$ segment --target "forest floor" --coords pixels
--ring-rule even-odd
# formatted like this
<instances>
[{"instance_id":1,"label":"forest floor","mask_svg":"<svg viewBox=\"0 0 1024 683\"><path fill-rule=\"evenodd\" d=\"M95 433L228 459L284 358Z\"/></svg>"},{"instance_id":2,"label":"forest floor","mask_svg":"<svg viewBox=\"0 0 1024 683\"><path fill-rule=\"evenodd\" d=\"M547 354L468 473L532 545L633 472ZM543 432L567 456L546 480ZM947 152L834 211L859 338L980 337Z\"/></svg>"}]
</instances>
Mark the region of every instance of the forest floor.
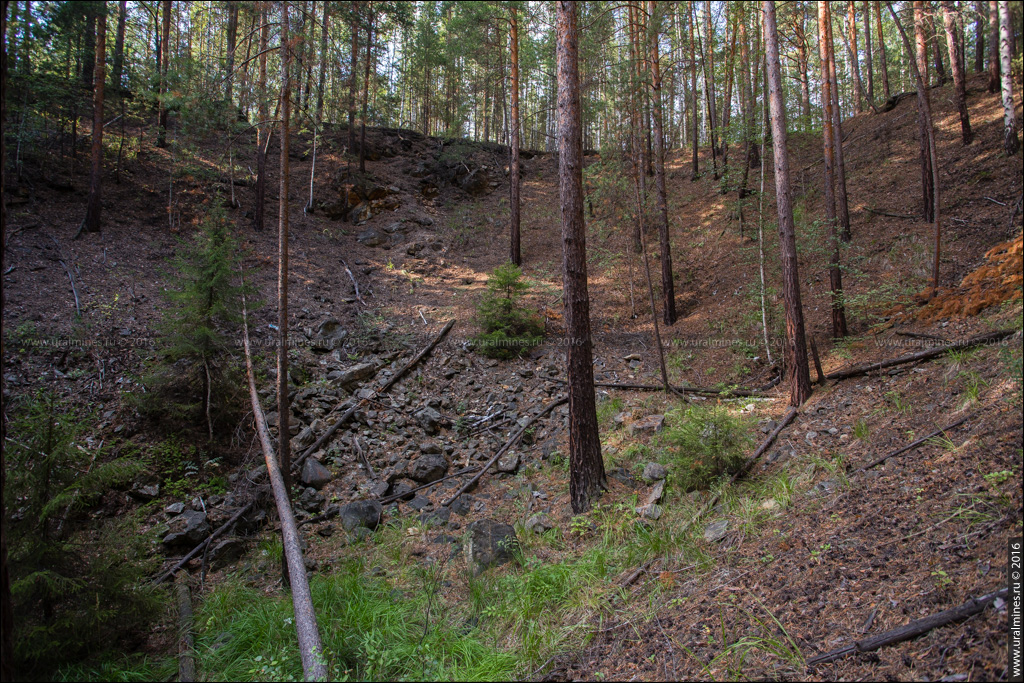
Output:
<instances>
[{"instance_id":1,"label":"forest floor","mask_svg":"<svg viewBox=\"0 0 1024 683\"><path fill-rule=\"evenodd\" d=\"M324 577L358 557L364 570L400 593L438 589L434 621L504 624L493 645L529 653L530 669L509 672L519 678L655 680L751 678L913 680L1001 680L1007 675L1006 612L1003 605L904 643L808 670L806 659L996 590L1006 584L1006 540L1022 531L1021 324L1021 156L1003 156L1001 106L977 77L968 91L975 142L963 147L951 86L932 90L942 182L943 226L939 304L919 305L930 278L934 227L921 220L915 102L906 97L889 113L859 115L843 123L853 240L842 253L851 338L832 341L818 137L802 133L790 137L805 316L826 373L1003 328L1019 330L1004 343L820 386L745 481L727 489L707 518L688 524L710 494L680 491L672 435L691 407L660 393L598 388L599 412L609 489L588 515L572 516L568 496L566 409L558 409L512 450L520 461L486 477L450 516L440 505L466 479L453 478L386 507L382 529L358 541L330 520L303 526L310 566ZM330 207L352 189L343 130L327 129L316 160L316 212L305 214L311 157L306 133L292 145L290 306L292 331L311 343L323 338L322 322L335 319L346 333L341 353L298 348L293 433L323 431L333 405L357 389L327 377L362 362L386 378L454 318L455 326L441 344L385 397L375 397L317 458L335 475L307 513L406 485L417 461L439 450L450 472L485 461L504 443L515 423L561 395L565 356L560 346L561 251L555 155L538 153L523 161L523 263L533 287L525 302L544 315L551 340L515 361L490 361L468 348L488 274L506 259L508 196L502 148L371 128L367 183L387 189L385 208L361 225L329 218ZM31 160L11 204L4 279L5 401L45 389L100 414L93 437L151 447L168 437L167 428L141 418L123 394L138 391L143 349L162 318L167 261L208 207L228 193L224 144L171 151L154 148L149 135L126 162L121 184L106 180L104 233L71 240L85 209L84 157L47 176ZM672 382L694 386L755 388L768 383L781 354L782 315L770 149L763 198L767 336L762 331L757 192L742 203L707 174L692 182L687 150L675 150L669 158L669 209L680 321L662 330ZM617 160L589 156L586 184L593 197L587 239L595 373L598 382L658 384L660 373L642 272L627 250L632 189L614 170ZM252 183L235 189L242 208L229 210L245 250L243 270L266 304L249 316L256 346L270 345L276 320L277 139L272 141L266 231L251 230ZM514 525L523 548L518 562L474 576L461 549L467 524L485 518ZM239 503L262 458L247 423L218 437L222 473L236 488L200 505ZM787 389L776 386L762 398L693 398L694 406L724 406L743 426L751 449L787 410ZM210 574L204 590L239 580L268 597L284 594L265 541ZM479 601L536 584L542 594L513 607L548 628L544 635ZM640 473L653 460L669 466L660 520L648 520L634 510L653 489ZM940 438L864 473L858 467L966 415L967 420ZM138 648L157 658L174 653L169 615ZM140 506L139 498L112 491L88 519L110 518ZM147 504L145 534L166 529L165 506L192 498L167 494ZM494 428L467 433L468 422L501 410ZM458 165L486 180L470 195ZM441 424L425 428L417 412L436 408ZM219 642L223 630L206 625L199 644ZM527 522L540 513L552 528L537 535ZM667 415L664 432L644 428L652 415ZM543 584L554 566L566 570L566 582ZM1014 238L999 262L989 250ZM741 150L730 149L730 172L736 173ZM647 568L625 589L619 584L641 566ZM260 387L269 412L271 381ZM166 209L173 168L173 209ZM361 288L358 301L346 265Z\"/></svg>"}]
</instances>

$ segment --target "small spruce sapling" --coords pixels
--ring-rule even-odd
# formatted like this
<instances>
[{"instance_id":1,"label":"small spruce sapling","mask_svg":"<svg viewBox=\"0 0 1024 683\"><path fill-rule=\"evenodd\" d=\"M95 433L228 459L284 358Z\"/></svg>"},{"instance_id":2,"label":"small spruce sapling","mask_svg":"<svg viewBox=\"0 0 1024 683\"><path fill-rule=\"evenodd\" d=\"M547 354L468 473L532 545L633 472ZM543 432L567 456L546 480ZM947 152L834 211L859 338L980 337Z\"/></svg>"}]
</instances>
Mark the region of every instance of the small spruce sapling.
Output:
<instances>
[{"instance_id":1,"label":"small spruce sapling","mask_svg":"<svg viewBox=\"0 0 1024 683\"><path fill-rule=\"evenodd\" d=\"M478 306L477 319L483 331L475 340L479 352L490 357L507 359L515 357L540 343L544 333L544 321L538 314L523 307L521 299L529 289L529 283L524 279L521 269L510 261L495 269L487 283L488 291Z\"/></svg>"}]
</instances>

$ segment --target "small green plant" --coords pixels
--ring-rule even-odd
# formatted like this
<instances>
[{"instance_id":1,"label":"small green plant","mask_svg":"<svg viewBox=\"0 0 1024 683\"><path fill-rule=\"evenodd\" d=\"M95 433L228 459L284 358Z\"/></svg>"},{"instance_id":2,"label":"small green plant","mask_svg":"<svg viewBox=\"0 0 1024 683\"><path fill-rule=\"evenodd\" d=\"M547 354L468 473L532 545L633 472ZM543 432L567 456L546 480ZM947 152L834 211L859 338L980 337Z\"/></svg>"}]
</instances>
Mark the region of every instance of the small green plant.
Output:
<instances>
[{"instance_id":1,"label":"small green plant","mask_svg":"<svg viewBox=\"0 0 1024 683\"><path fill-rule=\"evenodd\" d=\"M728 408L721 406L705 406L694 405L683 411L676 411L669 416L669 428L665 431L664 442L671 446L667 451L673 476L682 489L687 491L706 488L721 476L735 473L746 459L746 449L750 442L746 420L733 414Z\"/></svg>"},{"instance_id":2,"label":"small green plant","mask_svg":"<svg viewBox=\"0 0 1024 683\"><path fill-rule=\"evenodd\" d=\"M1013 475L1012 471L1008 470L1003 470L1001 471L995 471L985 475L984 476L985 481L994 486L998 486L1009 480Z\"/></svg>"},{"instance_id":3,"label":"small green plant","mask_svg":"<svg viewBox=\"0 0 1024 683\"><path fill-rule=\"evenodd\" d=\"M853 433L855 438L865 443L870 443L870 428L865 420L858 420L854 425Z\"/></svg>"},{"instance_id":4,"label":"small green plant","mask_svg":"<svg viewBox=\"0 0 1024 683\"><path fill-rule=\"evenodd\" d=\"M885 398L895 412L900 415L910 415L912 411L912 407L899 391L894 390L885 393Z\"/></svg>"},{"instance_id":5,"label":"small green plant","mask_svg":"<svg viewBox=\"0 0 1024 683\"><path fill-rule=\"evenodd\" d=\"M940 587L947 587L953 585L953 579L941 568L931 572L931 576L935 578Z\"/></svg>"},{"instance_id":6,"label":"small green plant","mask_svg":"<svg viewBox=\"0 0 1024 683\"><path fill-rule=\"evenodd\" d=\"M477 319L483 331L475 340L476 349L485 356L507 359L518 356L541 342L544 334L544 321L536 312L526 310L521 303L522 298L529 288L519 267L511 263L506 263L495 269L488 281L488 292L477 307Z\"/></svg>"}]
</instances>

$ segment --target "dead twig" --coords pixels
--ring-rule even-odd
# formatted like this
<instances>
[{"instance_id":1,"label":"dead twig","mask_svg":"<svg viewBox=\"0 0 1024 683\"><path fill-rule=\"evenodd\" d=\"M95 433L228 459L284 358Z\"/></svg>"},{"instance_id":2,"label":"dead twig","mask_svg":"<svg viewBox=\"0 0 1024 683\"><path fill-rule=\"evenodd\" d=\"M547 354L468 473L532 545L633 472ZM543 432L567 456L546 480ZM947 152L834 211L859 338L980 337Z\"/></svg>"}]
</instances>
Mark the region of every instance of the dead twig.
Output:
<instances>
[{"instance_id":1,"label":"dead twig","mask_svg":"<svg viewBox=\"0 0 1024 683\"><path fill-rule=\"evenodd\" d=\"M154 586L158 585L177 572L181 569L192 559L232 526L253 506L253 502L250 502L236 512L232 517L173 566L173 567L162 574L151 583Z\"/></svg>"},{"instance_id":2,"label":"dead twig","mask_svg":"<svg viewBox=\"0 0 1024 683\"><path fill-rule=\"evenodd\" d=\"M914 449L925 443L930 439L954 428L975 417L979 413L975 413L965 416L941 429L936 430L904 447L883 456L863 466L856 471L859 473L871 469L885 462L889 459Z\"/></svg>"},{"instance_id":3,"label":"dead twig","mask_svg":"<svg viewBox=\"0 0 1024 683\"><path fill-rule=\"evenodd\" d=\"M346 273L354 286L355 296L357 301L365 306L367 304L361 295L359 286L353 274L346 261L343 258L341 261L344 267Z\"/></svg>"}]
</instances>

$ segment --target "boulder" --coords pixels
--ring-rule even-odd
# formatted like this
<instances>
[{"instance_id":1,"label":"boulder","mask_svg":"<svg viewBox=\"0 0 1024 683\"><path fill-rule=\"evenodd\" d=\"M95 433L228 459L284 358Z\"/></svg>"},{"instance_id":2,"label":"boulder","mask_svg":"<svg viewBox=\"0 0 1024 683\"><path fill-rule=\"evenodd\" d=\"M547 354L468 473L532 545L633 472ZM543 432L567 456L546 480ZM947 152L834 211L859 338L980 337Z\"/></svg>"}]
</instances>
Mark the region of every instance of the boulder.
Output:
<instances>
[{"instance_id":1,"label":"boulder","mask_svg":"<svg viewBox=\"0 0 1024 683\"><path fill-rule=\"evenodd\" d=\"M304 486L311 487L315 489L321 489L329 483L333 478L333 476L329 469L312 457L308 457L304 463L300 477L300 481Z\"/></svg>"},{"instance_id":2,"label":"boulder","mask_svg":"<svg viewBox=\"0 0 1024 683\"><path fill-rule=\"evenodd\" d=\"M328 318L320 323L313 338L315 343L312 347L314 351L326 352L340 347L348 335L348 331L342 327L340 322L334 318Z\"/></svg>"},{"instance_id":3,"label":"boulder","mask_svg":"<svg viewBox=\"0 0 1024 683\"><path fill-rule=\"evenodd\" d=\"M462 494L449 505L452 512L458 515L466 515L471 511L474 498L471 494Z\"/></svg>"},{"instance_id":4,"label":"boulder","mask_svg":"<svg viewBox=\"0 0 1024 683\"><path fill-rule=\"evenodd\" d=\"M631 424L629 430L631 434L646 432L659 432L663 429L665 419L664 415L650 415Z\"/></svg>"},{"instance_id":5,"label":"boulder","mask_svg":"<svg viewBox=\"0 0 1024 683\"><path fill-rule=\"evenodd\" d=\"M478 197L486 195L492 191L491 179L487 166L482 166L459 178L459 185L465 192L471 196Z\"/></svg>"},{"instance_id":6,"label":"boulder","mask_svg":"<svg viewBox=\"0 0 1024 683\"><path fill-rule=\"evenodd\" d=\"M327 379L336 385L347 389L359 382L372 378L376 374L377 368L376 364L367 362L369 363L360 363L341 370L333 371L327 375Z\"/></svg>"},{"instance_id":7,"label":"boulder","mask_svg":"<svg viewBox=\"0 0 1024 683\"><path fill-rule=\"evenodd\" d=\"M660 505L653 503L636 507L636 512L644 518L654 520L659 519L663 511Z\"/></svg>"},{"instance_id":8,"label":"boulder","mask_svg":"<svg viewBox=\"0 0 1024 683\"><path fill-rule=\"evenodd\" d=\"M309 513L314 514L320 511L326 502L326 496L312 487L306 487L296 502L297 507Z\"/></svg>"},{"instance_id":9,"label":"boulder","mask_svg":"<svg viewBox=\"0 0 1024 683\"><path fill-rule=\"evenodd\" d=\"M416 460L410 464L408 474L412 479L420 483L430 483L439 480L447 474L449 466L447 460L439 453L430 453L428 454L423 454Z\"/></svg>"},{"instance_id":10,"label":"boulder","mask_svg":"<svg viewBox=\"0 0 1024 683\"><path fill-rule=\"evenodd\" d=\"M705 540L710 543L719 542L725 538L728 528L728 520L722 519L710 523L705 526L703 534Z\"/></svg>"},{"instance_id":11,"label":"boulder","mask_svg":"<svg viewBox=\"0 0 1024 683\"><path fill-rule=\"evenodd\" d=\"M497 461L496 466L497 471L500 472L514 474L519 468L521 459L519 454L516 452L508 452Z\"/></svg>"},{"instance_id":12,"label":"boulder","mask_svg":"<svg viewBox=\"0 0 1024 683\"><path fill-rule=\"evenodd\" d=\"M451 510L446 507L441 507L432 511L422 513L419 518L420 522L426 527L439 526L444 526L449 522L451 515Z\"/></svg>"},{"instance_id":13,"label":"boulder","mask_svg":"<svg viewBox=\"0 0 1024 683\"><path fill-rule=\"evenodd\" d=\"M555 527L548 514L540 513L532 516L526 521L524 526L526 530L539 534L540 534Z\"/></svg>"},{"instance_id":14,"label":"boulder","mask_svg":"<svg viewBox=\"0 0 1024 683\"><path fill-rule=\"evenodd\" d=\"M227 538L215 540L209 550L209 560L210 564L213 569L219 569L237 562L244 555L246 548L245 542L241 539L237 537L229 537Z\"/></svg>"},{"instance_id":15,"label":"boulder","mask_svg":"<svg viewBox=\"0 0 1024 683\"><path fill-rule=\"evenodd\" d=\"M357 241L364 246L373 247L382 247L389 243L388 236L374 228L368 228L357 235Z\"/></svg>"},{"instance_id":16,"label":"boulder","mask_svg":"<svg viewBox=\"0 0 1024 683\"><path fill-rule=\"evenodd\" d=\"M664 480L667 476L667 469L661 464L650 462L645 465L642 476L646 483L652 483L656 481Z\"/></svg>"},{"instance_id":17,"label":"boulder","mask_svg":"<svg viewBox=\"0 0 1024 683\"><path fill-rule=\"evenodd\" d=\"M430 407L426 407L415 413L414 417L423 430L429 435L433 435L437 434L443 419L440 413L435 409Z\"/></svg>"},{"instance_id":18,"label":"boulder","mask_svg":"<svg viewBox=\"0 0 1024 683\"><path fill-rule=\"evenodd\" d=\"M410 500L414 495L412 491L414 487L406 480L393 481L390 487L388 495L396 497L402 500Z\"/></svg>"},{"instance_id":19,"label":"boulder","mask_svg":"<svg viewBox=\"0 0 1024 683\"><path fill-rule=\"evenodd\" d=\"M346 504L339 509L339 517L342 527L347 531L352 531L357 528L364 528L371 531L375 530L380 522L383 512L381 504L375 500L362 500Z\"/></svg>"},{"instance_id":20,"label":"boulder","mask_svg":"<svg viewBox=\"0 0 1024 683\"><path fill-rule=\"evenodd\" d=\"M660 502L664 494L665 483L664 480L659 480L652 488L645 501L648 505Z\"/></svg>"},{"instance_id":21,"label":"boulder","mask_svg":"<svg viewBox=\"0 0 1024 683\"><path fill-rule=\"evenodd\" d=\"M513 559L515 550L520 546L513 526L488 519L482 519L468 525L469 539L466 550L470 564L475 567L475 572L479 574L488 568L506 563Z\"/></svg>"},{"instance_id":22,"label":"boulder","mask_svg":"<svg viewBox=\"0 0 1024 683\"><path fill-rule=\"evenodd\" d=\"M128 492L131 497L140 502L148 502L159 496L160 488L159 484L152 484L150 485L136 485Z\"/></svg>"},{"instance_id":23,"label":"boulder","mask_svg":"<svg viewBox=\"0 0 1024 683\"><path fill-rule=\"evenodd\" d=\"M192 510L187 510L169 522L169 532L162 541L165 546L196 545L202 541L212 532L205 512Z\"/></svg>"}]
</instances>

